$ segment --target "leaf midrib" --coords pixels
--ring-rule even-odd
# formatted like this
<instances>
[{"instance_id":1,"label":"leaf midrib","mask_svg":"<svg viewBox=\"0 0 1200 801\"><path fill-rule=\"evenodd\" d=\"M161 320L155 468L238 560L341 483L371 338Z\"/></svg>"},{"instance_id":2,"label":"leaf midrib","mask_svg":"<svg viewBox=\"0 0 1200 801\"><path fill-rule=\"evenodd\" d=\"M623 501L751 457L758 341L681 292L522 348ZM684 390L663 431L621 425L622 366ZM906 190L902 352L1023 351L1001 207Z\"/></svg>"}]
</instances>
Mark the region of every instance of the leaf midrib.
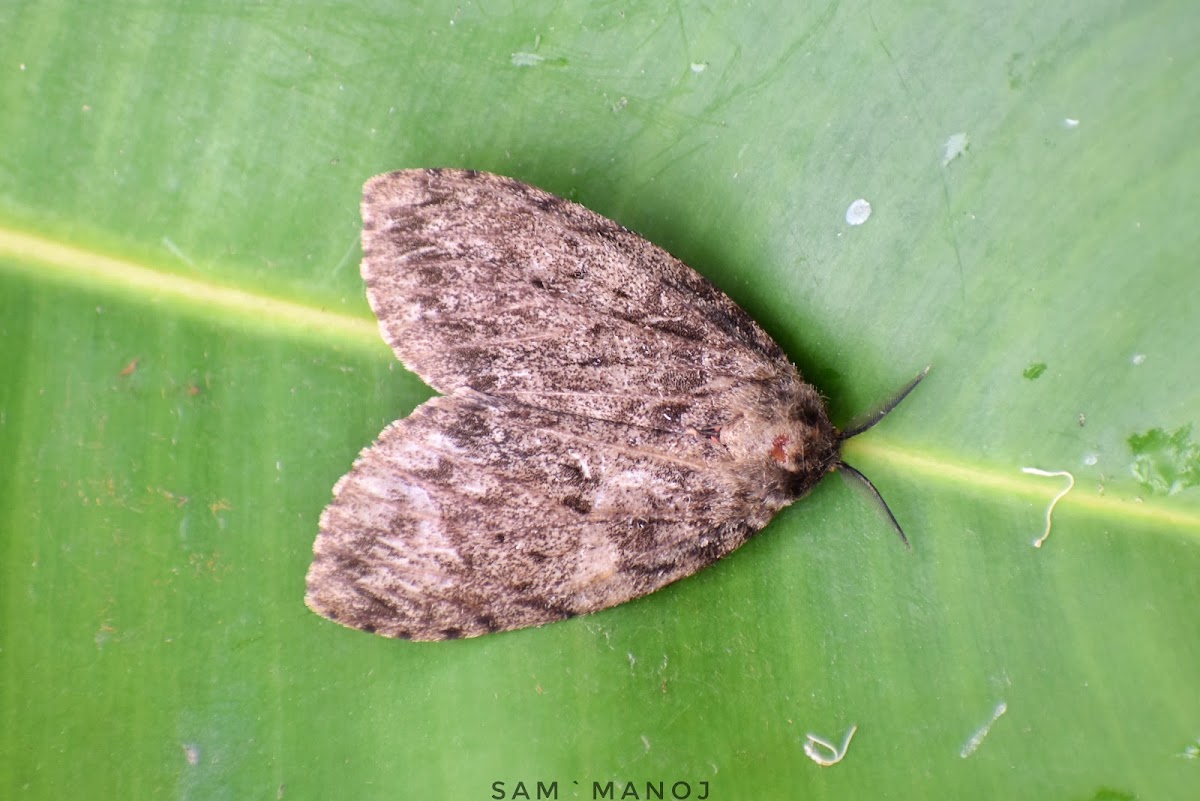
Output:
<instances>
[{"instance_id":1,"label":"leaf midrib","mask_svg":"<svg viewBox=\"0 0 1200 801\"><path fill-rule=\"evenodd\" d=\"M214 319L224 316L237 319L242 327L327 343L332 336L353 347L382 353L376 321L231 287L203 276L186 276L6 228L0 228L0 256L8 257L0 266L38 279L123 297L144 297L176 304L181 312L197 318ZM930 481L969 487L981 494L989 493L1048 503L1061 488L1061 482L1020 473L1022 465L1012 465L1010 470L963 462L909 446L877 434L867 439L855 439L845 446L852 461L860 457L883 462ZM1200 511L1091 493L1074 490L1061 500L1054 513L1080 509L1094 515L1184 529L1200 539ZM1064 469L1053 465L1036 465L1043 468Z\"/></svg>"}]
</instances>

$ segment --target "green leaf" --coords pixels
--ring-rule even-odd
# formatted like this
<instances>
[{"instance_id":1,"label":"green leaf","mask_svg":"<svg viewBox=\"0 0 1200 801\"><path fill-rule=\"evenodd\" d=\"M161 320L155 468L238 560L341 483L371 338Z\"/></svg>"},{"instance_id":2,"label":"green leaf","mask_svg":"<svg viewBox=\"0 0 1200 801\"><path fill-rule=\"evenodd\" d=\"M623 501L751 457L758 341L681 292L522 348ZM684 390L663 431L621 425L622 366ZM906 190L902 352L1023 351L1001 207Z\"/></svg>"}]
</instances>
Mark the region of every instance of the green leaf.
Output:
<instances>
[{"instance_id":1,"label":"green leaf","mask_svg":"<svg viewBox=\"0 0 1200 801\"><path fill-rule=\"evenodd\" d=\"M1186 477L1200 402L1197 189L1200 184L1200 17L1189 3L673 4L456 3L236 4L8 2L0 11L7 39L0 68L0 685L0 798L493 798L556 781L558 798L593 798L593 782L627 798L708 788L709 798L1185 798L1199 782L1200 493ZM905 551L876 507L838 478L829 479L728 560L645 600L541 629L448 643L404 644L344 629L310 614L301 601L318 516L338 478L379 430L432 394L380 342L357 275L360 183L381 170L439 165L499 171L573 198L643 233L710 277L765 325L825 395L839 424L878 406L929 362L931 375L884 423L847 445L845 457L877 484L914 544ZM808 733L837 745L857 727L842 762L821 768L804 753ZM1072 473L1075 485L1053 508L1049 538L1032 548L1066 479L1022 473L1023 466ZM846 224L847 207L862 197L873 211L862 225Z\"/></svg>"}]
</instances>

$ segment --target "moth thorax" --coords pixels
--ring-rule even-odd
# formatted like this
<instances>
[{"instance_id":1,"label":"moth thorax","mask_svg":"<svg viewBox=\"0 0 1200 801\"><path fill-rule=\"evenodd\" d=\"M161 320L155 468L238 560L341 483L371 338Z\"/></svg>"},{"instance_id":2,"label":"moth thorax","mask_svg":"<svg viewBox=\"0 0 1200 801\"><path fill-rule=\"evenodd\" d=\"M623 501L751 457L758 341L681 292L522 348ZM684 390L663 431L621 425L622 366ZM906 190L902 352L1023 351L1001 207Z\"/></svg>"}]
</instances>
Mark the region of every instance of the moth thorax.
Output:
<instances>
[{"instance_id":1,"label":"moth thorax","mask_svg":"<svg viewBox=\"0 0 1200 801\"><path fill-rule=\"evenodd\" d=\"M838 442L835 429L829 421L823 407L818 405L799 404L785 416L776 414L768 416L747 415L721 429L721 440L733 456L747 464L759 464L768 470L781 469L787 473L811 477L814 483L838 462Z\"/></svg>"}]
</instances>

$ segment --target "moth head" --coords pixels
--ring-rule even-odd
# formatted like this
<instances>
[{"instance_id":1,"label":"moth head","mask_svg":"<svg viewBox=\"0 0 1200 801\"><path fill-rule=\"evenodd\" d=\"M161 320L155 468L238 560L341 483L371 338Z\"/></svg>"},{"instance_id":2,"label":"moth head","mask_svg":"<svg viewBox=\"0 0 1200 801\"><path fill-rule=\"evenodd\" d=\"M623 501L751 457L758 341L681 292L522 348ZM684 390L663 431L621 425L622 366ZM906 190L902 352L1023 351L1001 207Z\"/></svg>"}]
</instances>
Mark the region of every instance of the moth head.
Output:
<instances>
[{"instance_id":1,"label":"moth head","mask_svg":"<svg viewBox=\"0 0 1200 801\"><path fill-rule=\"evenodd\" d=\"M816 391L802 393L789 411L787 419L771 429L768 454L771 461L793 476L792 483L798 497L806 491L837 465L840 445L836 430L829 419L822 401Z\"/></svg>"},{"instance_id":2,"label":"moth head","mask_svg":"<svg viewBox=\"0 0 1200 801\"><path fill-rule=\"evenodd\" d=\"M841 442L865 432L879 422L906 397L908 396L928 373L932 366L927 367L919 374L902 390L880 409L874 412L862 422L848 426L836 435L839 451ZM860 482L883 508L898 535L907 547L911 547L901 527L880 493L865 475L844 461L838 456L830 470L840 469Z\"/></svg>"}]
</instances>

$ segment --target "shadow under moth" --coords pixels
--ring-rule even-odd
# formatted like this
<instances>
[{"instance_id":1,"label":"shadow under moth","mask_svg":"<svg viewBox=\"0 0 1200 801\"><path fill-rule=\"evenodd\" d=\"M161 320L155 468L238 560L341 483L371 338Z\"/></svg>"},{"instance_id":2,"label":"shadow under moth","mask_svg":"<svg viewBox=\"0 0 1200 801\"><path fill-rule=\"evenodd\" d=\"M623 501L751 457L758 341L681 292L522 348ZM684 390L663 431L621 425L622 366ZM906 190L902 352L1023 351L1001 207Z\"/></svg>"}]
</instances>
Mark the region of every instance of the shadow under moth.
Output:
<instances>
[{"instance_id":1,"label":"shadow under moth","mask_svg":"<svg viewBox=\"0 0 1200 801\"><path fill-rule=\"evenodd\" d=\"M383 338L407 367L440 393L384 430L333 488L334 499L322 513L305 598L310 609L340 624L391 637L438 641L533 626L614 606L692 574L731 552L838 467L862 476L839 459L840 442L876 423L917 384L919 377L865 424L839 433L831 423L822 398L757 323L713 284L649 241L584 207L512 179L474 171L423 168L375 176L364 186L362 274Z\"/></svg>"}]
</instances>

